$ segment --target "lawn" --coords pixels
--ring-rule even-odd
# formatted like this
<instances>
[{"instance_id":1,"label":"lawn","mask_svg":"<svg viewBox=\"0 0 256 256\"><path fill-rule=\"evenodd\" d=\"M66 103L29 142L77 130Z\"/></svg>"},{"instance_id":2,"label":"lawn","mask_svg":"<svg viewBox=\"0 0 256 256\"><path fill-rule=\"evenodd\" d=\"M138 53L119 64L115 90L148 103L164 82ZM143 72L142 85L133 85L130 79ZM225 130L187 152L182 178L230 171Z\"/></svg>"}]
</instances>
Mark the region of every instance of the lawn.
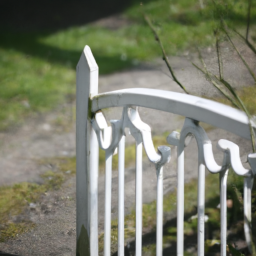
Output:
<instances>
[{"instance_id":1,"label":"lawn","mask_svg":"<svg viewBox=\"0 0 256 256\"><path fill-rule=\"evenodd\" d=\"M75 68L85 43L91 47L100 68L100 74L107 74L135 66L140 62L151 60L160 56L160 50L143 18L143 12L150 16L159 33L168 54L181 54L185 51L191 50L195 46L205 47L214 44L213 30L218 22L220 13L229 24L238 28L245 28L247 7L246 1L239 0L235 1L225 1L225 5L220 3L218 12L211 2L201 9L198 0L186 0L174 1L160 0L158 1L146 1L142 8L137 0L123 12L122 16L128 21L126 25L116 29L110 29L96 23L92 23L52 32L50 31L18 32L2 27L0 31L0 130L5 130L14 125L23 123L25 118L38 113L43 113L52 110L69 99L74 99L75 91ZM251 11L251 24L255 24L256 10L255 5Z\"/></svg>"}]
</instances>

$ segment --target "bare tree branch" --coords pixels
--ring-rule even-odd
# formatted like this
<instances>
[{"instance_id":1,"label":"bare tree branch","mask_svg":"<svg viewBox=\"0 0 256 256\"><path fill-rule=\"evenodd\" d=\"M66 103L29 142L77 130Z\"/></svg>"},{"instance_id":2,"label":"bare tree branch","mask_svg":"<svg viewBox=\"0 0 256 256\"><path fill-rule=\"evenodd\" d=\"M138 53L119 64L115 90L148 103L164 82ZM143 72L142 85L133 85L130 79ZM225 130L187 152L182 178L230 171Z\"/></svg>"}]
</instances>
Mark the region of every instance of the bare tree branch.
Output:
<instances>
[{"instance_id":1,"label":"bare tree branch","mask_svg":"<svg viewBox=\"0 0 256 256\"><path fill-rule=\"evenodd\" d=\"M246 41L248 41L249 32L250 22L250 15L252 3L252 0L248 0L248 5L247 20L247 24L246 37Z\"/></svg>"},{"instance_id":2,"label":"bare tree branch","mask_svg":"<svg viewBox=\"0 0 256 256\"><path fill-rule=\"evenodd\" d=\"M176 77L172 68L168 60L168 58L165 52L165 50L161 41L156 30L152 24L149 18L149 17L144 14L144 18L147 23L151 29L154 35L156 40L159 44L162 51L163 56L163 60L164 60L171 74L174 81L183 89L185 93L189 94L189 93L185 87L180 82Z\"/></svg>"},{"instance_id":3,"label":"bare tree branch","mask_svg":"<svg viewBox=\"0 0 256 256\"><path fill-rule=\"evenodd\" d=\"M223 30L227 37L229 41L235 50L238 54L240 58L243 62L246 67L253 78L256 84L256 77L252 70L251 69L248 64L243 57L233 42L228 32L224 26L223 25Z\"/></svg>"}]
</instances>

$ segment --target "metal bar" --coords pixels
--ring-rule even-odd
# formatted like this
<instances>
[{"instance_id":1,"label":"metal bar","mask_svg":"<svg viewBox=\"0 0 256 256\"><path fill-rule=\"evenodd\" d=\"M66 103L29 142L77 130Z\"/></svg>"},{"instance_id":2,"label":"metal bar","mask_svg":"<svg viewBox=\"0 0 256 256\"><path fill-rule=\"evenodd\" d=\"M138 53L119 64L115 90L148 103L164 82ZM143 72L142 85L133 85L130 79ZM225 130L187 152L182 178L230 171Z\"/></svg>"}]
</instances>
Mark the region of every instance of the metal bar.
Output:
<instances>
[{"instance_id":1,"label":"metal bar","mask_svg":"<svg viewBox=\"0 0 256 256\"><path fill-rule=\"evenodd\" d=\"M136 142L136 256L141 256L142 254L142 142Z\"/></svg>"},{"instance_id":2,"label":"metal bar","mask_svg":"<svg viewBox=\"0 0 256 256\"><path fill-rule=\"evenodd\" d=\"M106 151L105 168L105 213L104 232L104 256L110 256L111 254L111 200L112 180L112 156L113 158L112 152Z\"/></svg>"},{"instance_id":3,"label":"metal bar","mask_svg":"<svg viewBox=\"0 0 256 256\"><path fill-rule=\"evenodd\" d=\"M119 188L118 207L118 256L124 256L124 176L125 156L125 136L122 136L122 137L119 143L118 152L118 169L119 175L118 180L119 178L119 183L118 190Z\"/></svg>"},{"instance_id":4,"label":"metal bar","mask_svg":"<svg viewBox=\"0 0 256 256\"><path fill-rule=\"evenodd\" d=\"M184 244L184 144L180 143L178 147L177 171L177 255L179 256L183 256Z\"/></svg>"},{"instance_id":5,"label":"metal bar","mask_svg":"<svg viewBox=\"0 0 256 256\"><path fill-rule=\"evenodd\" d=\"M163 234L163 167L162 167L158 170L157 171L157 238L156 255L158 256L162 256L162 252Z\"/></svg>"},{"instance_id":6,"label":"metal bar","mask_svg":"<svg viewBox=\"0 0 256 256\"><path fill-rule=\"evenodd\" d=\"M91 215L90 222L90 250L92 255L98 255L98 176L99 154L99 147L97 137L95 132L91 127L90 138L90 170L93 170L89 173L90 181L90 217Z\"/></svg>"},{"instance_id":7,"label":"metal bar","mask_svg":"<svg viewBox=\"0 0 256 256\"><path fill-rule=\"evenodd\" d=\"M76 87L76 144L76 216L77 214L76 223L76 233L77 237L76 250L76 254L81 256L90 255L97 246L98 238L95 240L96 233L95 232L95 227L91 227L92 222L95 226L97 221L91 221L91 212L97 211L97 205L91 209L90 199L89 197L92 191L96 192L97 188L96 187L92 187L90 173L97 172L97 167L94 164L90 165L90 160L97 156L90 156L90 148L94 148L94 154L97 154L97 146L95 142L95 138L91 128L90 119L91 110L89 106L90 96L98 94L98 67L88 46L85 46L77 66ZM91 142L94 146L90 145ZM91 168L96 168L95 170Z\"/></svg>"},{"instance_id":8,"label":"metal bar","mask_svg":"<svg viewBox=\"0 0 256 256\"><path fill-rule=\"evenodd\" d=\"M251 192L253 185L253 178L251 177L246 177L248 178L244 178L244 229L246 241L250 252L252 253L254 244L253 246L251 239L252 239L251 228Z\"/></svg>"},{"instance_id":9,"label":"metal bar","mask_svg":"<svg viewBox=\"0 0 256 256\"><path fill-rule=\"evenodd\" d=\"M106 108L124 106L139 106L164 111L183 116L200 122L204 122L214 126L231 132L243 138L251 139L249 126L248 125L248 119L245 113L236 109L230 107L226 105L191 95L184 94L168 91L152 89L136 88L131 88L129 89L119 90L100 94L92 99L92 111L95 112L101 109ZM256 125L253 124L254 131L256 132Z\"/></svg>"},{"instance_id":10,"label":"metal bar","mask_svg":"<svg viewBox=\"0 0 256 256\"><path fill-rule=\"evenodd\" d=\"M198 229L197 227L198 233L197 235L198 239L198 256L204 256L204 248L205 228L205 166L204 164L199 162L198 175L198 197L197 201L198 207Z\"/></svg>"},{"instance_id":11,"label":"metal bar","mask_svg":"<svg viewBox=\"0 0 256 256\"><path fill-rule=\"evenodd\" d=\"M228 168L227 170L220 172L219 176L220 178L220 200L221 218L221 256L226 256L226 250L227 242L226 244L227 232L227 186Z\"/></svg>"}]
</instances>

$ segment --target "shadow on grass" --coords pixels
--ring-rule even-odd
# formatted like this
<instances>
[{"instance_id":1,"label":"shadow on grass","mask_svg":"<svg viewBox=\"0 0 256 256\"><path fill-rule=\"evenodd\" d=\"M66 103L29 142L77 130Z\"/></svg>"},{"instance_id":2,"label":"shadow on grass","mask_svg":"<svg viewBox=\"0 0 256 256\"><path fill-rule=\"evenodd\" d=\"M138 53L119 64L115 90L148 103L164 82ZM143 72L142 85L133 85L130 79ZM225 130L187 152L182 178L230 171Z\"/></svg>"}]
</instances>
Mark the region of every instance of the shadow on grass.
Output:
<instances>
[{"instance_id":1,"label":"shadow on grass","mask_svg":"<svg viewBox=\"0 0 256 256\"><path fill-rule=\"evenodd\" d=\"M48 45L43 44L38 41L39 35L35 34L30 34L27 36L23 34L19 33L15 34L9 33L0 33L0 47L9 50L13 50L21 52L28 57L39 58L52 63L62 65L71 68L75 69L81 54L83 50L68 50ZM104 74L123 69L131 66L132 62L129 60L124 61L120 59L120 55L107 56L96 51L95 50L94 55L100 69L100 74Z\"/></svg>"},{"instance_id":2,"label":"shadow on grass","mask_svg":"<svg viewBox=\"0 0 256 256\"><path fill-rule=\"evenodd\" d=\"M8 1L0 1L0 28L7 30L18 31L43 31L47 30L53 32L73 26L83 25L101 18L118 13L122 11L133 3L139 1L133 0L120 1L116 0L105 1L103 0L88 1L82 0L46 0L42 1L22 0L24 1L16 0L10 0Z\"/></svg>"},{"instance_id":3,"label":"shadow on grass","mask_svg":"<svg viewBox=\"0 0 256 256\"><path fill-rule=\"evenodd\" d=\"M81 54L82 49L78 51L62 49L57 47L48 46L39 42L39 38L45 37L64 29L75 26L81 26L102 18L121 12L126 8L138 2L137 0L120 1L116 0L107 1L99 0L93 1L77 0L73 1L69 0L56 0L36 1L26 0L24 1L14 0L0 2L0 48L8 51L13 50L18 51L28 56L39 58L46 61L70 67L75 68ZM132 66L131 61L122 61L119 55L106 56L105 54L93 52L100 67L100 73L104 74L123 69Z\"/></svg>"}]
</instances>

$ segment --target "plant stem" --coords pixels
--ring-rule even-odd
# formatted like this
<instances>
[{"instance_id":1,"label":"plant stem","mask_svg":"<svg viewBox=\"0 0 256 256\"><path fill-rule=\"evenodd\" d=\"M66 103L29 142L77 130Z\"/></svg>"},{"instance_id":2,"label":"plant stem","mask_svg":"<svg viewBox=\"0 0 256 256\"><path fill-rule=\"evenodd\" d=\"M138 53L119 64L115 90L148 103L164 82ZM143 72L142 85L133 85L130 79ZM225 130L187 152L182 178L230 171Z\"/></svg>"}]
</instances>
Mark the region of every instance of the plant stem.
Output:
<instances>
[{"instance_id":1,"label":"plant stem","mask_svg":"<svg viewBox=\"0 0 256 256\"><path fill-rule=\"evenodd\" d=\"M156 40L159 44L162 51L163 56L163 60L164 60L171 74L174 81L183 89L185 93L189 94L189 93L185 87L180 83L176 77L172 68L168 60L168 58L165 52L165 50L161 41L156 30L152 24L149 18L145 15L144 14L144 18L147 23L151 29L154 35Z\"/></svg>"},{"instance_id":2,"label":"plant stem","mask_svg":"<svg viewBox=\"0 0 256 256\"><path fill-rule=\"evenodd\" d=\"M241 105L241 109L245 112L248 118L249 125L251 138L252 145L252 149L254 153L256 152L255 145L255 136L251 121L251 116L248 111L246 107L243 102L237 94L233 88L226 80L222 79L218 80L223 83L225 85L240 104Z\"/></svg>"},{"instance_id":3,"label":"plant stem","mask_svg":"<svg viewBox=\"0 0 256 256\"><path fill-rule=\"evenodd\" d=\"M247 63L244 59L243 57L233 42L229 35L229 34L224 26L223 25L223 30L231 44L235 50L238 54L241 60L242 60L244 64L247 68L251 75L254 79L254 80L256 84L256 78L254 73L253 73L251 69Z\"/></svg>"},{"instance_id":4,"label":"plant stem","mask_svg":"<svg viewBox=\"0 0 256 256\"><path fill-rule=\"evenodd\" d=\"M194 66L203 73L206 77L207 78L208 78L215 88L217 88L223 96L229 100L236 108L240 109L239 105L221 88L219 84L218 84L211 78L210 73L207 72L209 71L205 71L203 70L195 64L193 63Z\"/></svg>"},{"instance_id":5,"label":"plant stem","mask_svg":"<svg viewBox=\"0 0 256 256\"><path fill-rule=\"evenodd\" d=\"M221 54L219 44L219 40L217 32L218 34L218 30L216 33L216 48L218 60L219 76L220 79L224 78L223 77L223 68Z\"/></svg>"},{"instance_id":6,"label":"plant stem","mask_svg":"<svg viewBox=\"0 0 256 256\"><path fill-rule=\"evenodd\" d=\"M213 75L209 72L205 63L202 57L200 50L197 48L199 58L204 68L204 70L203 70L197 66L197 65L193 63L193 65L205 75L210 81L220 92L225 97L236 107L239 109L240 109L239 105L221 88L219 84L218 84L212 79Z\"/></svg>"},{"instance_id":7,"label":"plant stem","mask_svg":"<svg viewBox=\"0 0 256 256\"><path fill-rule=\"evenodd\" d=\"M249 48L256 54L256 49L249 41L248 39L247 41L245 37L240 34L242 33L240 33L235 29L233 29L234 32L238 34L241 38L242 39L243 39Z\"/></svg>"},{"instance_id":8,"label":"plant stem","mask_svg":"<svg viewBox=\"0 0 256 256\"><path fill-rule=\"evenodd\" d=\"M251 10L252 0L248 0L248 5L247 20L247 24L246 37L246 41L248 41L249 32L250 22L250 14Z\"/></svg>"}]
</instances>

